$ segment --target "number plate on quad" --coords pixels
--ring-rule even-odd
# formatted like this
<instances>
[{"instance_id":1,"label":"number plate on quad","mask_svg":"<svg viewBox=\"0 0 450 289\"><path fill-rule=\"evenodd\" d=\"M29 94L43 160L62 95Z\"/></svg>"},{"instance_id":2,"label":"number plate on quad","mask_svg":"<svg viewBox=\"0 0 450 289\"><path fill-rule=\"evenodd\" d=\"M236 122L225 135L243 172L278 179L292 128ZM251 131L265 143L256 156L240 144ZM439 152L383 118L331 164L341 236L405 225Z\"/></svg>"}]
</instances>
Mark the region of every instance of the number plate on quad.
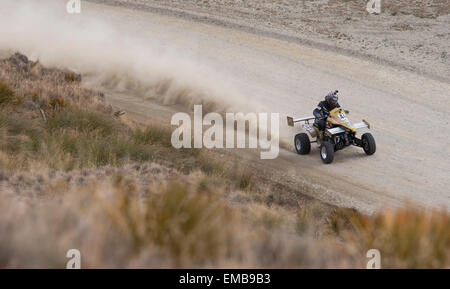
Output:
<instances>
[{"instance_id":1,"label":"number plate on quad","mask_svg":"<svg viewBox=\"0 0 450 289\"><path fill-rule=\"evenodd\" d=\"M312 137L316 137L317 134L315 129L309 124L305 123L304 125L303 123L303 126L308 132L311 136Z\"/></svg>"}]
</instances>

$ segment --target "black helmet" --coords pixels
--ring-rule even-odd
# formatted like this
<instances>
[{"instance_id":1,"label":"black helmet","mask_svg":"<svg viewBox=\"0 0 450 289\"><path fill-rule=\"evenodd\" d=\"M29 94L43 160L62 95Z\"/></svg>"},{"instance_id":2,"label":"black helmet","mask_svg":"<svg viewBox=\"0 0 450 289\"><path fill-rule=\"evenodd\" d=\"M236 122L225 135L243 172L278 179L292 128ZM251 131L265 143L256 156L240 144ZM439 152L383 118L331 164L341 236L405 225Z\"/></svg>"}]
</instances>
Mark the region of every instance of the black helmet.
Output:
<instances>
[{"instance_id":1,"label":"black helmet","mask_svg":"<svg viewBox=\"0 0 450 289\"><path fill-rule=\"evenodd\" d=\"M331 92L325 97L325 99L330 106L335 107L338 102L338 90L335 90L337 91Z\"/></svg>"}]
</instances>

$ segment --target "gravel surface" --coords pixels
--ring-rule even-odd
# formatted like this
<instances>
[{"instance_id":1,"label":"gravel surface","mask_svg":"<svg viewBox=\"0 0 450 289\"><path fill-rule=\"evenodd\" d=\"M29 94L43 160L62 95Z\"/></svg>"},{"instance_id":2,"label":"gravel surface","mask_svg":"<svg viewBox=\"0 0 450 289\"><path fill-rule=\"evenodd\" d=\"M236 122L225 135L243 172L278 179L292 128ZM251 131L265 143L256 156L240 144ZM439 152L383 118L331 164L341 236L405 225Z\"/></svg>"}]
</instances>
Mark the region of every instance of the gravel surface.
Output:
<instances>
[{"instance_id":1,"label":"gravel surface","mask_svg":"<svg viewBox=\"0 0 450 289\"><path fill-rule=\"evenodd\" d=\"M350 119L356 121L366 119L373 125L371 130L377 142L377 153L369 158L360 149L352 148L337 152L333 165L323 165L318 155L318 149L314 145L309 156L299 156L290 151L281 150L279 159L263 162L257 161L256 165L264 166L272 178L278 176L288 183L301 187L305 181L315 183L321 189L310 194L315 198L335 205L355 207L364 212L371 212L377 208L387 206L401 206L405 200L425 206L450 207L448 190L450 165L446 157L450 154L447 144L450 140L450 134L442 129L442 124L449 122L448 110L450 106L448 95L450 84L386 65L381 65L360 57L354 57L289 41L221 25L207 25L188 19L106 6L97 5L92 7L91 15L103 19L106 14L111 27L119 25L121 29L136 38L134 42L147 41L159 44L163 50L172 51L178 57L190 59L194 66L208 67L213 81L203 83L220 89L227 99L240 99L252 105L255 110L257 105L263 105L267 110L280 113L285 120L285 115L298 116L310 115L313 108L326 92L334 88L341 89L341 104L352 111ZM129 111L128 117L137 116L144 104L131 98L123 98ZM287 133L287 141L291 142L292 136L302 128L287 132L287 126L280 122L281 134ZM180 67L171 74L174 79L184 80ZM204 81L205 75L195 68L191 74ZM148 56L144 52L138 55L140 63ZM148 75L155 72L149 67L141 73ZM152 109L150 105L145 108L151 114Z\"/></svg>"},{"instance_id":2,"label":"gravel surface","mask_svg":"<svg viewBox=\"0 0 450 289\"><path fill-rule=\"evenodd\" d=\"M381 14L377 15L367 13L365 0L349 0L345 1L331 0L303 1L293 0L276 1L270 0L248 0L244 1L234 0L206 0L198 1L176 0L88 0L88 1L162 13L209 23L230 26L258 33L268 34L283 39L288 39L322 48L331 49L403 68L431 76L437 79L450 81L450 0L440 0L413 1L409 0L382 0Z\"/></svg>"}]
</instances>

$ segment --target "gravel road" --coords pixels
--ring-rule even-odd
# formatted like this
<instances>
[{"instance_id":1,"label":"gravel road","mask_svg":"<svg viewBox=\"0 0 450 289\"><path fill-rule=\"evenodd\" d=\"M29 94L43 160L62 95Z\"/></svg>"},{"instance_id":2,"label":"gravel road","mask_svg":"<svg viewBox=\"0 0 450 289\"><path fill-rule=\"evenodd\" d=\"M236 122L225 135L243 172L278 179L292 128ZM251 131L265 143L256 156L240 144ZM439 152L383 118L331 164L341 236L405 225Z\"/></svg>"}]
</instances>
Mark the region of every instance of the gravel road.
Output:
<instances>
[{"instance_id":1,"label":"gravel road","mask_svg":"<svg viewBox=\"0 0 450 289\"><path fill-rule=\"evenodd\" d=\"M233 29L155 14L128 10L125 15L120 8L104 8L100 6L91 6L108 14L110 18L123 26L140 27L136 35L144 37L157 37L165 46L190 56L213 69L232 89L249 102L264 106L271 111L297 116L308 115L325 93L337 87L341 92L341 104L352 111L351 118L357 120L364 118L371 122L378 145L378 153L372 157L366 157L361 150L354 148L338 152L334 163L329 166L322 165L315 148L310 156L298 156L284 150L279 160L267 166L280 169L293 179L305 177L329 189L320 198L333 202L353 206L368 211L383 205L397 206L406 200L424 205L449 206L450 165L448 161L450 133L442 130L450 119L447 113L450 107L449 96L450 84L395 68L325 50Z\"/></svg>"}]
</instances>

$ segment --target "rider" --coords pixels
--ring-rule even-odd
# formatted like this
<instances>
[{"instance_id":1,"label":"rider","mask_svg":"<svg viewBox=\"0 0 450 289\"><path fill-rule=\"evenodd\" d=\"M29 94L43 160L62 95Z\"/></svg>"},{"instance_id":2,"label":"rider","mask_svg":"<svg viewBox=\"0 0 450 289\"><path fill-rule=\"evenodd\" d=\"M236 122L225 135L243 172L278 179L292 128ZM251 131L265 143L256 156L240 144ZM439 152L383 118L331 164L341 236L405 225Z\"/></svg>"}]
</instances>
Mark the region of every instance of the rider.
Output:
<instances>
[{"instance_id":1,"label":"rider","mask_svg":"<svg viewBox=\"0 0 450 289\"><path fill-rule=\"evenodd\" d=\"M320 135L320 139L322 139L323 132L325 129L326 124L326 120L329 115L330 111L334 109L335 108L339 108L340 106L338 102L338 90L337 90L326 95L325 100L320 102L317 107L313 112L313 114L316 118L314 124L318 129L319 127Z\"/></svg>"}]
</instances>

